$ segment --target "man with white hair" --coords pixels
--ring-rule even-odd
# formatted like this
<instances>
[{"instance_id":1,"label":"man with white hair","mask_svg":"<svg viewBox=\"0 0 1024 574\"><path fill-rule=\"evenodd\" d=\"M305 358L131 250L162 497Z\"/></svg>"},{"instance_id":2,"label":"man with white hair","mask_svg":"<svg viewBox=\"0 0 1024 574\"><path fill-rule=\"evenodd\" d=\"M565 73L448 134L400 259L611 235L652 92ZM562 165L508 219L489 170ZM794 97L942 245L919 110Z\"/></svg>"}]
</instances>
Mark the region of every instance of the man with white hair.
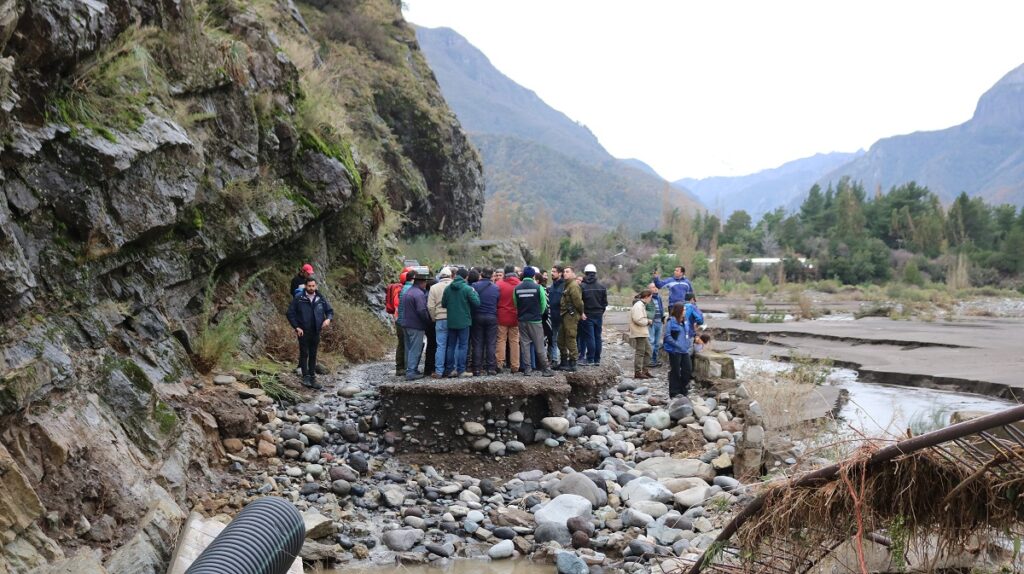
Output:
<instances>
[{"instance_id":1,"label":"man with white hair","mask_svg":"<svg viewBox=\"0 0 1024 574\"><path fill-rule=\"evenodd\" d=\"M435 354L435 371L430 377L434 379L439 379L452 374L454 366L454 346L448 346L447 309L441 305L442 300L445 289L452 283L452 277L453 273L451 267L445 267L440 271L437 284L430 287L427 300L427 306L431 319L435 322L435 326L437 350Z\"/></svg>"}]
</instances>

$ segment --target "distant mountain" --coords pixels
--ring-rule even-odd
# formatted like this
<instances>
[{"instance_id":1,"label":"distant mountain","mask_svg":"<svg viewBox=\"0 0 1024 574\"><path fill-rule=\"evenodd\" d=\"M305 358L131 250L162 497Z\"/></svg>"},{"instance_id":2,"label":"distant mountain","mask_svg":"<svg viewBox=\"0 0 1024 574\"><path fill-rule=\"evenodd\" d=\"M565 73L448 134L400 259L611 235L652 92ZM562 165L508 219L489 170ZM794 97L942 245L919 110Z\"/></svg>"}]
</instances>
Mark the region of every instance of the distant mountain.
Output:
<instances>
[{"instance_id":1,"label":"distant mountain","mask_svg":"<svg viewBox=\"0 0 1024 574\"><path fill-rule=\"evenodd\" d=\"M621 162L632 168L639 170L661 179L661 176L649 165L641 160L634 158L624 158L618 160Z\"/></svg>"},{"instance_id":2,"label":"distant mountain","mask_svg":"<svg viewBox=\"0 0 1024 574\"><path fill-rule=\"evenodd\" d=\"M633 229L650 229L658 224L666 182L649 167L638 160L619 160L610 155L586 127L549 106L532 91L518 84L497 70L483 53L452 29L417 27L417 38L447 101L483 157L487 197L501 195L524 205L545 205L556 221L597 223L612 226L622 223ZM699 201L687 191L670 186L669 202L672 206L687 209L700 209Z\"/></svg>"},{"instance_id":3,"label":"distant mountain","mask_svg":"<svg viewBox=\"0 0 1024 574\"><path fill-rule=\"evenodd\" d=\"M981 97L972 118L963 124L939 131L919 132L879 140L863 156L834 170L821 179L821 183L835 182L845 175L861 181L870 192L880 185L883 190L911 181L924 185L945 201L950 201L961 192L980 197L991 203L1009 203L1024 207L1024 64L1006 75Z\"/></svg>"},{"instance_id":4,"label":"distant mountain","mask_svg":"<svg viewBox=\"0 0 1024 574\"><path fill-rule=\"evenodd\" d=\"M692 191L712 213L721 212L721 217L726 218L734 211L745 210L756 220L763 214L781 206L788 206L806 194L809 188L826 174L858 157L863 152L849 153L833 152L790 161L776 168L764 170L753 174L733 177L712 177L701 179L684 178L674 183Z\"/></svg>"}]
</instances>

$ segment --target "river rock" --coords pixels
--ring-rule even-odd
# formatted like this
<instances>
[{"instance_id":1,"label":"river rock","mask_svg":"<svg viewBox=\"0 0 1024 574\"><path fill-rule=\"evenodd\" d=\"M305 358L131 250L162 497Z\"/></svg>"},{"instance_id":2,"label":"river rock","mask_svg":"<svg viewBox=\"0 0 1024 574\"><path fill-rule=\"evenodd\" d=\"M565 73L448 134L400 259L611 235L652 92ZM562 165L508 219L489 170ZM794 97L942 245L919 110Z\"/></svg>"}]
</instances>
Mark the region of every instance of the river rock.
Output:
<instances>
[{"instance_id":1,"label":"river rock","mask_svg":"<svg viewBox=\"0 0 1024 574\"><path fill-rule=\"evenodd\" d=\"M625 410L631 415L634 415L642 413L650 412L653 408L650 404L644 403L626 403L624 406Z\"/></svg>"},{"instance_id":2,"label":"river rock","mask_svg":"<svg viewBox=\"0 0 1024 574\"><path fill-rule=\"evenodd\" d=\"M463 430L468 434L474 436L481 436L486 434L486 427L480 423L469 421L463 423Z\"/></svg>"},{"instance_id":3,"label":"river rock","mask_svg":"<svg viewBox=\"0 0 1024 574\"><path fill-rule=\"evenodd\" d=\"M672 500L672 493L662 484L648 477L639 477L629 482L619 493L621 500L629 506L633 506L633 502L648 501L667 502Z\"/></svg>"},{"instance_id":4,"label":"river rock","mask_svg":"<svg viewBox=\"0 0 1024 574\"><path fill-rule=\"evenodd\" d=\"M507 418L508 422L515 424L522 423L525 419L525 415L520 411L515 411L510 414Z\"/></svg>"},{"instance_id":5,"label":"river rock","mask_svg":"<svg viewBox=\"0 0 1024 574\"><path fill-rule=\"evenodd\" d=\"M721 425L717 419L708 417L704 422L702 431L706 440L711 441L716 441L722 433L722 429Z\"/></svg>"},{"instance_id":6,"label":"river rock","mask_svg":"<svg viewBox=\"0 0 1024 574\"><path fill-rule=\"evenodd\" d=\"M237 382L237 380L234 376L223 374L214 376L213 381L214 384L220 386L231 385Z\"/></svg>"},{"instance_id":7,"label":"river rock","mask_svg":"<svg viewBox=\"0 0 1024 574\"><path fill-rule=\"evenodd\" d=\"M669 509L664 503L651 500L649 501L635 501L629 506L656 519L666 514Z\"/></svg>"},{"instance_id":8,"label":"river rock","mask_svg":"<svg viewBox=\"0 0 1024 574\"><path fill-rule=\"evenodd\" d=\"M305 527L307 539L319 539L333 534L334 528L333 522L315 509L311 509L301 514Z\"/></svg>"},{"instance_id":9,"label":"river rock","mask_svg":"<svg viewBox=\"0 0 1024 574\"><path fill-rule=\"evenodd\" d=\"M350 443L357 443L360 439L359 428L357 424L352 422L347 422L341 425L340 432L344 440Z\"/></svg>"},{"instance_id":10,"label":"river rock","mask_svg":"<svg viewBox=\"0 0 1024 574\"><path fill-rule=\"evenodd\" d=\"M576 531L571 534L571 544L573 548L580 549L585 548L589 548L590 544L590 536L586 532L580 531Z\"/></svg>"},{"instance_id":11,"label":"river rock","mask_svg":"<svg viewBox=\"0 0 1024 574\"><path fill-rule=\"evenodd\" d=\"M593 523L590 519L583 517L572 517L567 520L567 526L571 533L582 532L586 533L589 536L593 536L595 532L595 528Z\"/></svg>"},{"instance_id":12,"label":"river rock","mask_svg":"<svg viewBox=\"0 0 1024 574\"><path fill-rule=\"evenodd\" d=\"M546 417L541 420L542 427L550 431L556 435L564 435L567 431L569 427L569 421L562 417Z\"/></svg>"},{"instance_id":13,"label":"river rock","mask_svg":"<svg viewBox=\"0 0 1024 574\"><path fill-rule=\"evenodd\" d=\"M565 548L571 544L571 535L568 529L565 525L561 525L554 523L544 523L537 527L534 532L534 540L539 544L543 544L553 541L558 543Z\"/></svg>"},{"instance_id":14,"label":"river rock","mask_svg":"<svg viewBox=\"0 0 1024 574\"><path fill-rule=\"evenodd\" d=\"M351 398L356 396L361 390L358 386L350 385L346 385L337 392L338 396L346 398Z\"/></svg>"},{"instance_id":15,"label":"river rock","mask_svg":"<svg viewBox=\"0 0 1024 574\"><path fill-rule=\"evenodd\" d=\"M367 474L369 471L369 464L366 458L362 453L357 452L349 455L348 464L352 469L361 474Z\"/></svg>"},{"instance_id":16,"label":"river rock","mask_svg":"<svg viewBox=\"0 0 1024 574\"><path fill-rule=\"evenodd\" d=\"M332 481L331 486L331 490L335 495L340 496L346 496L350 494L352 488L351 483L342 479Z\"/></svg>"},{"instance_id":17,"label":"river rock","mask_svg":"<svg viewBox=\"0 0 1024 574\"><path fill-rule=\"evenodd\" d=\"M596 484L588 477L581 473L573 473L568 475L560 481L552 488L551 493L555 495L564 494L572 494L580 496L588 500L595 509L605 505L607 502L607 493Z\"/></svg>"},{"instance_id":18,"label":"river rock","mask_svg":"<svg viewBox=\"0 0 1024 574\"><path fill-rule=\"evenodd\" d=\"M506 453L506 446L503 442L495 441L489 444L487 448L488 452L492 455L497 456L504 456Z\"/></svg>"},{"instance_id":19,"label":"river rock","mask_svg":"<svg viewBox=\"0 0 1024 574\"><path fill-rule=\"evenodd\" d=\"M326 433L324 429L319 425L310 423L301 425L299 431L309 439L313 443L320 443L323 439Z\"/></svg>"},{"instance_id":20,"label":"river rock","mask_svg":"<svg viewBox=\"0 0 1024 574\"><path fill-rule=\"evenodd\" d=\"M515 550L514 545L511 539L507 539L500 542L491 547L488 551L488 556L493 560L497 560L511 558Z\"/></svg>"},{"instance_id":21,"label":"river rock","mask_svg":"<svg viewBox=\"0 0 1024 574\"><path fill-rule=\"evenodd\" d=\"M318 478L322 476L324 472L323 466L319 464L308 464L305 468L305 472L309 474L315 478Z\"/></svg>"},{"instance_id":22,"label":"river rock","mask_svg":"<svg viewBox=\"0 0 1024 574\"><path fill-rule=\"evenodd\" d=\"M644 422L644 427L648 429L654 429L661 430L669 428L672 422L668 411L659 409L648 414Z\"/></svg>"},{"instance_id":23,"label":"river rock","mask_svg":"<svg viewBox=\"0 0 1024 574\"><path fill-rule=\"evenodd\" d=\"M558 574L589 574L590 570L586 562L574 553L566 551L558 551L556 554L556 567Z\"/></svg>"},{"instance_id":24,"label":"river rock","mask_svg":"<svg viewBox=\"0 0 1024 574\"><path fill-rule=\"evenodd\" d=\"M410 550L423 539L425 533L421 530L410 528L404 528L402 529L392 530L384 533L382 537L384 544L391 550L398 552L406 552Z\"/></svg>"},{"instance_id":25,"label":"river rock","mask_svg":"<svg viewBox=\"0 0 1024 574\"><path fill-rule=\"evenodd\" d=\"M713 484L720 487L727 492L733 490L741 485L740 481L732 477L723 475L714 477Z\"/></svg>"},{"instance_id":26,"label":"river rock","mask_svg":"<svg viewBox=\"0 0 1024 574\"><path fill-rule=\"evenodd\" d=\"M454 552L454 549L449 549L448 545L434 544L428 544L424 547L428 550L427 551L438 556L445 558L451 557Z\"/></svg>"},{"instance_id":27,"label":"river rock","mask_svg":"<svg viewBox=\"0 0 1024 574\"><path fill-rule=\"evenodd\" d=\"M707 495L708 489L707 487L698 486L676 493L673 498L676 506L683 509L702 505Z\"/></svg>"},{"instance_id":28,"label":"river rock","mask_svg":"<svg viewBox=\"0 0 1024 574\"><path fill-rule=\"evenodd\" d=\"M655 522L655 519L649 515L632 508L628 508L621 515L622 524L627 527L636 527L645 528L649 525Z\"/></svg>"},{"instance_id":29,"label":"river rock","mask_svg":"<svg viewBox=\"0 0 1024 574\"><path fill-rule=\"evenodd\" d=\"M550 523L565 526L568 519L574 516L590 517L592 506L591 502L582 496L571 494L560 494L537 510L534 514L535 521L539 525Z\"/></svg>"},{"instance_id":30,"label":"river rock","mask_svg":"<svg viewBox=\"0 0 1024 574\"><path fill-rule=\"evenodd\" d=\"M670 546L673 544L683 536L683 531L667 527L667 526L656 523L647 528L647 535L653 538L661 545L666 546Z\"/></svg>"},{"instance_id":31,"label":"river rock","mask_svg":"<svg viewBox=\"0 0 1024 574\"><path fill-rule=\"evenodd\" d=\"M257 444L257 452L259 456L266 458L274 457L277 456L277 448L275 443L260 439Z\"/></svg>"},{"instance_id":32,"label":"river rock","mask_svg":"<svg viewBox=\"0 0 1024 574\"><path fill-rule=\"evenodd\" d=\"M398 486L391 486L389 487L385 487L381 492L386 503L390 506L395 508L399 508L407 497L408 493L405 489Z\"/></svg>"},{"instance_id":33,"label":"river rock","mask_svg":"<svg viewBox=\"0 0 1024 574\"><path fill-rule=\"evenodd\" d=\"M486 437L481 437L474 441L472 445L473 450L480 452L480 451L487 450L492 441Z\"/></svg>"},{"instance_id":34,"label":"river rock","mask_svg":"<svg viewBox=\"0 0 1024 574\"><path fill-rule=\"evenodd\" d=\"M612 406L608 412L615 421L621 425L627 424L631 415L626 410L619 406Z\"/></svg>"},{"instance_id":35,"label":"river rock","mask_svg":"<svg viewBox=\"0 0 1024 574\"><path fill-rule=\"evenodd\" d=\"M522 452L526 450L525 444L519 441L513 441L515 440L506 442L506 447L507 451L513 453L517 453Z\"/></svg>"},{"instance_id":36,"label":"river rock","mask_svg":"<svg viewBox=\"0 0 1024 574\"><path fill-rule=\"evenodd\" d=\"M492 532L495 537L504 540L510 540L514 539L517 535L516 531L512 528L508 527L497 527Z\"/></svg>"},{"instance_id":37,"label":"river rock","mask_svg":"<svg viewBox=\"0 0 1024 574\"><path fill-rule=\"evenodd\" d=\"M654 474L661 480L676 478L698 477L708 481L713 480L715 473L713 468L708 464L696 459L678 459L667 457L654 457L640 462L635 469L642 472L650 472Z\"/></svg>"}]
</instances>

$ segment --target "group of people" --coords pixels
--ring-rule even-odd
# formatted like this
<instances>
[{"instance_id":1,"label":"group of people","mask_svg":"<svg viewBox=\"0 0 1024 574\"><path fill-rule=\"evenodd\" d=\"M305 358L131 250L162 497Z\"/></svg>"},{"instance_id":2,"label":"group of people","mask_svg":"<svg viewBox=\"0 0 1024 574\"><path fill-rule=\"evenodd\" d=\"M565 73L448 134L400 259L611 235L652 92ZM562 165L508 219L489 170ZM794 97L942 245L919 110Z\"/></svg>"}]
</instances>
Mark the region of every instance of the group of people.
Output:
<instances>
[{"instance_id":1,"label":"group of people","mask_svg":"<svg viewBox=\"0 0 1024 574\"><path fill-rule=\"evenodd\" d=\"M711 340L709 334L697 332L698 326L704 326L703 315L698 306L695 294L682 266L677 266L672 278L664 280L656 273L650 284L636 296L629 314L629 334L634 350L634 378L645 379L654 378L648 369L659 366L659 342L669 358L669 397L687 394L692 376L692 352L699 351ZM669 294L669 311L666 315L660 292L665 287Z\"/></svg>"},{"instance_id":2,"label":"group of people","mask_svg":"<svg viewBox=\"0 0 1024 574\"><path fill-rule=\"evenodd\" d=\"M396 349L396 375L414 381L423 377L440 378L494 375L502 371L529 375L536 370L544 376L553 376L553 370L576 371L578 364L599 365L602 343L601 333L604 313L607 307L607 291L597 280L597 268L588 264L579 278L572 267L554 266L547 272L534 267L506 266L500 269L444 266L435 278L419 269L407 268L400 273L399 281L388 288L386 310L395 317L398 342ZM423 371L418 370L426 347Z\"/></svg>"},{"instance_id":3,"label":"group of people","mask_svg":"<svg viewBox=\"0 0 1024 574\"><path fill-rule=\"evenodd\" d=\"M386 311L396 319L396 374L410 380L493 375L503 372L530 374L536 371L549 378L555 370L577 371L578 366L598 366L601 360L603 320L608 304L606 288L597 281L597 268L589 263L579 277L572 267L553 266L546 272L535 267L473 268L447 266L433 277L423 268L406 268L387 290ZM663 279L656 272L649 286L637 295L629 313L629 335L634 347L634 378L653 378L649 369L659 367L659 351L663 348L669 358L669 396L686 394L692 374L691 352L698 351L711 340L707 334L696 332L705 323L684 268L679 265L671 278ZM322 331L330 325L335 311L317 288L313 267L305 263L291 283L293 297L286 315L299 343L299 368L304 386L317 389L317 352ZM668 290L667 312L659 291Z\"/></svg>"}]
</instances>

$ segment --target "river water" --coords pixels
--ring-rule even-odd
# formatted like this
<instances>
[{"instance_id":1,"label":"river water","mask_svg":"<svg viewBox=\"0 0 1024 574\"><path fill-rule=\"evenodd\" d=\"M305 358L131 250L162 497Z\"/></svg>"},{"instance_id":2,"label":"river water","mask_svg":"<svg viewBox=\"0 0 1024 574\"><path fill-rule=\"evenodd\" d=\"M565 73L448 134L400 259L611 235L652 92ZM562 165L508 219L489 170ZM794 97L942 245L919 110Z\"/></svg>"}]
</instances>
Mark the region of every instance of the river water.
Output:
<instances>
[{"instance_id":1,"label":"river water","mask_svg":"<svg viewBox=\"0 0 1024 574\"><path fill-rule=\"evenodd\" d=\"M832 368L826 383L844 389L849 393L848 400L839 412L844 434L862 434L869 437L905 437L905 430L910 427L918 434L948 425L953 414L958 411L996 412L1018 404L1010 401L976 394L932 389L860 382L856 371L842 368ZM777 372L791 368L787 363L769 360L734 357L738 379L756 372Z\"/></svg>"}]
</instances>

